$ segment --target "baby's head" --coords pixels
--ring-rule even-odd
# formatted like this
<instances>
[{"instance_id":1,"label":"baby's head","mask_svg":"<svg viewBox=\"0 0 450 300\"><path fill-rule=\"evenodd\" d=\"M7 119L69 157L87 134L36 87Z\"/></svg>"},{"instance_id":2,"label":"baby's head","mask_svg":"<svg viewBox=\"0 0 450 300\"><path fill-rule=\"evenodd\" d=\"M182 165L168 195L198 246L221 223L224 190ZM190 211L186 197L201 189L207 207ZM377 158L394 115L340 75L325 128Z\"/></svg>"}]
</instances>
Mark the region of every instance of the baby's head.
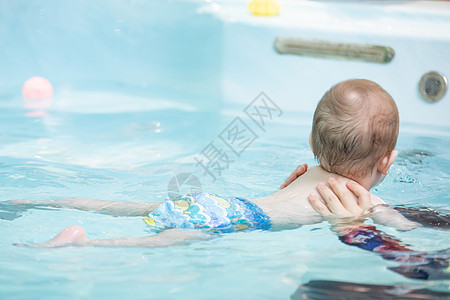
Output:
<instances>
[{"instance_id":1,"label":"baby's head","mask_svg":"<svg viewBox=\"0 0 450 300\"><path fill-rule=\"evenodd\" d=\"M399 130L399 117L397 107L392 97L384 89L374 82L362 79L355 79L341 82L329 89L321 99L315 111L310 142L314 153L323 168L329 172L337 174L356 180L366 177L376 171L386 174L396 155L386 158L394 152ZM385 158L389 161L387 166L377 166Z\"/></svg>"}]
</instances>

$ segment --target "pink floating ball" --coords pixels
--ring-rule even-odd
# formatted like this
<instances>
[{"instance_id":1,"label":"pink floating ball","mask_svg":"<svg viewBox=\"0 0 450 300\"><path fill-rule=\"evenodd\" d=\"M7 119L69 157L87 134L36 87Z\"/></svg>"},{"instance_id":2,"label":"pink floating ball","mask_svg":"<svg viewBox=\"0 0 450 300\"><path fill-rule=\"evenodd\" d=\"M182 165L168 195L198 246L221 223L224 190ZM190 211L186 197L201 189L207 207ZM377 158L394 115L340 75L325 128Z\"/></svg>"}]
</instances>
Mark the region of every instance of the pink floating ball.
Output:
<instances>
[{"instance_id":1,"label":"pink floating ball","mask_svg":"<svg viewBox=\"0 0 450 300\"><path fill-rule=\"evenodd\" d=\"M33 99L47 99L52 97L53 93L53 88L50 82L46 79L42 77L41 77L36 76L31 78L26 81L25 82L22 89L22 94L24 98Z\"/></svg>"}]
</instances>

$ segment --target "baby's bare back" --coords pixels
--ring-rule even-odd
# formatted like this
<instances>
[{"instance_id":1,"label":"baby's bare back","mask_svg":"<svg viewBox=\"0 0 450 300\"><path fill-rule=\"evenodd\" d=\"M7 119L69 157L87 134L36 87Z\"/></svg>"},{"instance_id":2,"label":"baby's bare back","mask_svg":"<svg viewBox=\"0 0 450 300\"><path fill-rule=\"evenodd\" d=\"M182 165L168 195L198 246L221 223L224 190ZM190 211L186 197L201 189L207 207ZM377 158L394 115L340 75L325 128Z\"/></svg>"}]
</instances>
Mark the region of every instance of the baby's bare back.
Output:
<instances>
[{"instance_id":1,"label":"baby's bare back","mask_svg":"<svg viewBox=\"0 0 450 300\"><path fill-rule=\"evenodd\" d=\"M313 192L320 196L316 188L320 182L326 183L330 176L345 184L350 180L339 175L327 172L319 166L312 166L307 172L285 188L265 197L253 199L253 202L259 206L270 218L273 227L297 227L303 225L321 222L324 219L314 210L309 201L309 194ZM372 205L371 212L371 217L375 223L381 224L402 230L410 230L421 225L407 219L375 195L371 194L370 200ZM357 197L353 195L355 201L358 201Z\"/></svg>"},{"instance_id":2,"label":"baby's bare back","mask_svg":"<svg viewBox=\"0 0 450 300\"><path fill-rule=\"evenodd\" d=\"M319 182L326 182L331 175L338 180L345 184L349 179L338 175L327 172L319 166L314 166L309 168L307 172L298 178L287 187L265 197L254 199L252 201L264 210L264 211L271 219L273 226L297 226L314 223L321 222L323 219L313 208L309 202L308 195L313 192L318 193L316 189ZM354 201L357 201L356 196Z\"/></svg>"}]
</instances>

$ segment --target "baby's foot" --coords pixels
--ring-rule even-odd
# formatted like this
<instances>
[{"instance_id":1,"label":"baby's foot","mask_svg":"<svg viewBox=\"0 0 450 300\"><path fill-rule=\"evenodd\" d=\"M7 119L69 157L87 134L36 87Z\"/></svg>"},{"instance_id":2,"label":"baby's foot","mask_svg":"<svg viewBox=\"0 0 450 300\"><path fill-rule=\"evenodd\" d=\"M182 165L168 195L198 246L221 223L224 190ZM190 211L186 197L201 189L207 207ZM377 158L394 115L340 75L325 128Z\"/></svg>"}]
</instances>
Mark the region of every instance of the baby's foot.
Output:
<instances>
[{"instance_id":1,"label":"baby's foot","mask_svg":"<svg viewBox=\"0 0 450 300\"><path fill-rule=\"evenodd\" d=\"M20 246L36 248L48 248L68 246L81 246L85 245L88 241L85 230L81 226L77 225L71 225L63 230L51 240L42 243L34 244L13 244L16 246Z\"/></svg>"}]
</instances>

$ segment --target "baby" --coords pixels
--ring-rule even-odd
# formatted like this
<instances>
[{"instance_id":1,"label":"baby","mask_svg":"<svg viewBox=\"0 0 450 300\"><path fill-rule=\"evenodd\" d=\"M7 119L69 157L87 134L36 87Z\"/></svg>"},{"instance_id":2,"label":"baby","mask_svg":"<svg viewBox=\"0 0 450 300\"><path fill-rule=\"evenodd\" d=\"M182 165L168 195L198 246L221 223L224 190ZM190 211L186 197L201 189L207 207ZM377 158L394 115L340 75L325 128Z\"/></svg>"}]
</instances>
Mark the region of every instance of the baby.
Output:
<instances>
[{"instance_id":1,"label":"baby","mask_svg":"<svg viewBox=\"0 0 450 300\"><path fill-rule=\"evenodd\" d=\"M331 186L336 186L336 182L358 184L369 190L383 180L397 156L395 148L399 127L399 117L396 105L391 96L377 84L369 80L355 79L339 83L328 90L320 101L314 114L312 130L309 140L311 148L320 165L312 167L304 174L287 187L268 196L251 200L234 197L223 197L209 193L196 193L177 197L161 203L138 203L110 202L81 198L72 198L42 201L21 201L21 203L43 206L68 207L123 216L132 216L143 215L146 223L160 233L142 238L129 238L88 240L83 228L75 225L65 229L53 239L35 246L48 247L74 245L85 246L89 245L106 246L165 246L189 240L207 238L211 237L211 232L229 232L246 229L275 229L290 228L323 221L324 207L321 197L313 193L317 187L321 195L325 192L323 182L329 181ZM371 216L377 222L405 230L414 228L417 224L408 220L395 211L379 205L385 203L371 193L369 199L364 199L366 208L376 206ZM353 201L358 201L357 197L353 196Z\"/></svg>"}]
</instances>

